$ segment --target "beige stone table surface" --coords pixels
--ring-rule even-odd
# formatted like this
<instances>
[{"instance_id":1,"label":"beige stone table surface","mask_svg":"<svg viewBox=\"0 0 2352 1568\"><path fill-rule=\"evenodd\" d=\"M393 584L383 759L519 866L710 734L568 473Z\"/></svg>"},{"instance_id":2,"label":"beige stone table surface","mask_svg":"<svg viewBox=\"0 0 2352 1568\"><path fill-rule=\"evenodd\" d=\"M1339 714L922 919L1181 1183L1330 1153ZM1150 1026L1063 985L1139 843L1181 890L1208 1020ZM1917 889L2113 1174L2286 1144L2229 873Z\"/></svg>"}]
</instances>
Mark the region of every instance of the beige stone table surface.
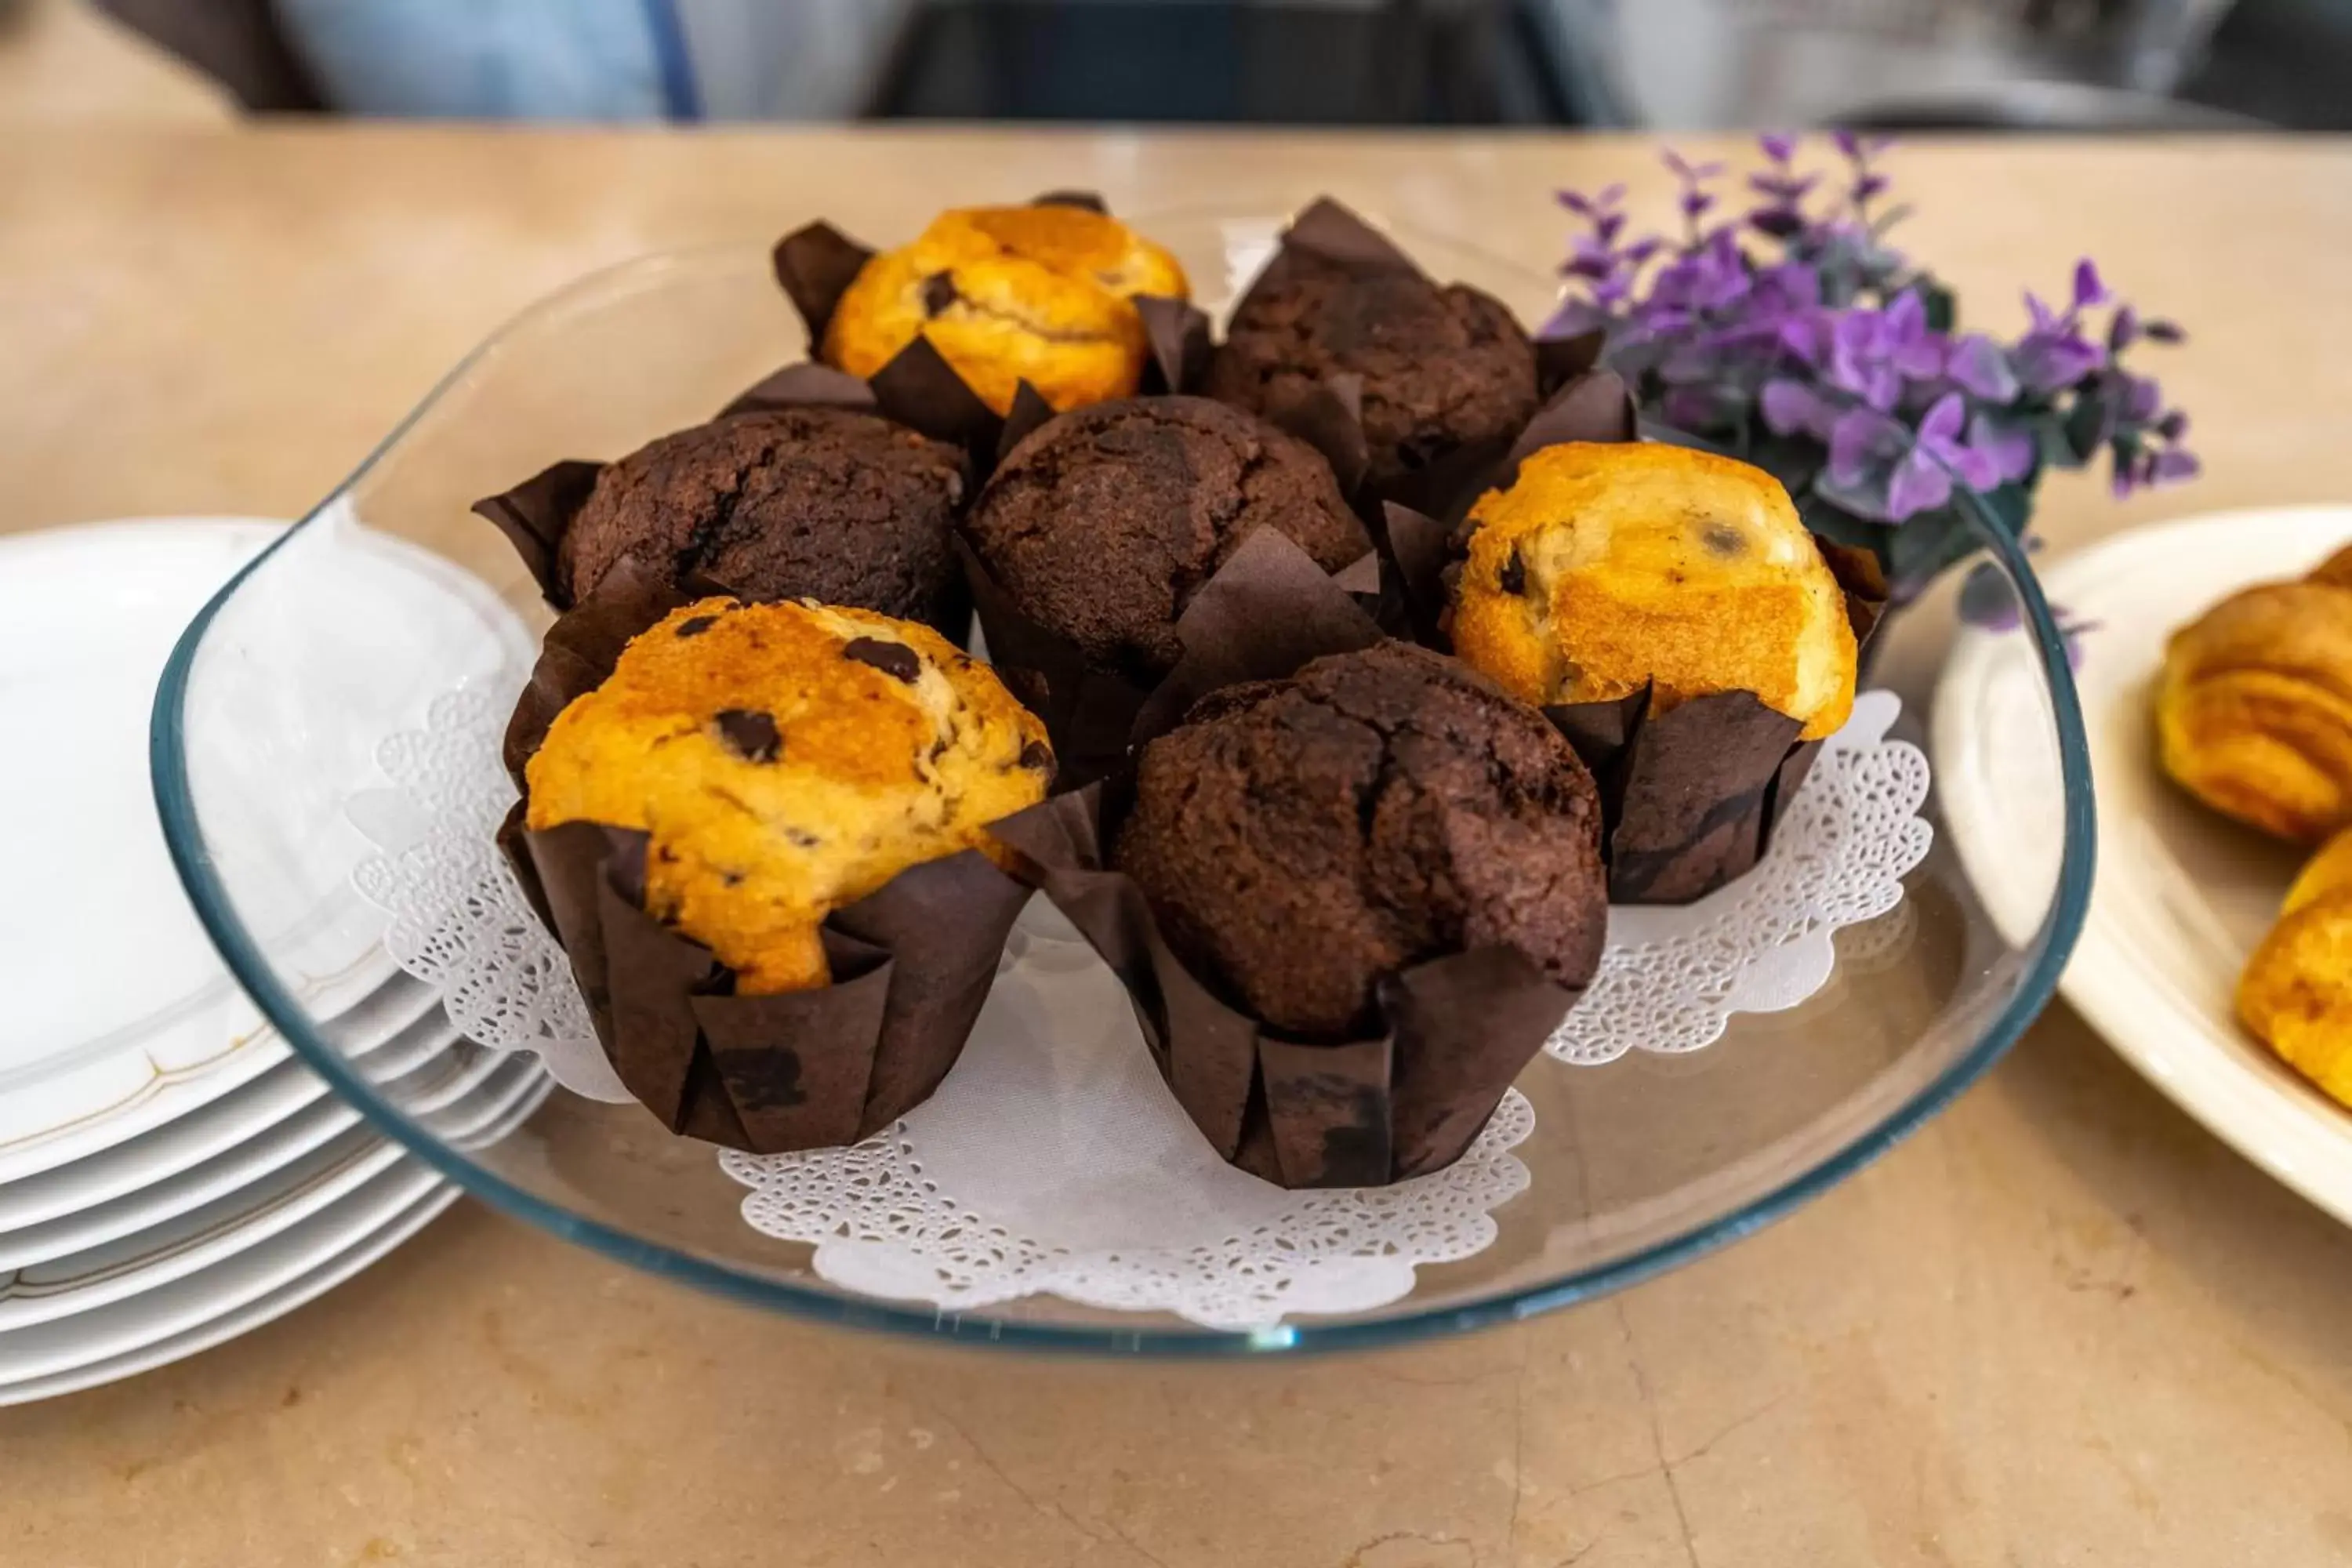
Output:
<instances>
[{"instance_id":1,"label":"beige stone table surface","mask_svg":"<svg viewBox=\"0 0 2352 1568\"><path fill-rule=\"evenodd\" d=\"M2255 1172L2140 1082L2061 1006L1979 1087L1895 1152L1793 1217L1705 1261L1597 1304L1452 1342L1299 1364L1191 1366L1019 1359L823 1331L691 1295L465 1204L356 1282L247 1340L116 1387L0 1415L0 1563L11 1568L346 1564L856 1564L1267 1568L1761 1568L2352 1563L2352 1237ZM16 125L0 142L0 530L155 511L299 512L330 488L452 360L517 307L588 268L660 246L772 234L818 213L876 236L901 232L947 201L1096 184L1124 207L1294 201L1321 190L1534 258L1563 247L1553 187L1626 178L1652 199L1664 190L1646 149L1563 138L589 132ZM2089 480L2056 485L2042 516L2060 545L2189 507L2352 497L2352 142L1920 144L1895 163L1921 211L1908 239L1990 312L2095 250L2115 281L2196 330L2165 369L2210 469L2199 489L2113 507Z\"/></svg>"}]
</instances>

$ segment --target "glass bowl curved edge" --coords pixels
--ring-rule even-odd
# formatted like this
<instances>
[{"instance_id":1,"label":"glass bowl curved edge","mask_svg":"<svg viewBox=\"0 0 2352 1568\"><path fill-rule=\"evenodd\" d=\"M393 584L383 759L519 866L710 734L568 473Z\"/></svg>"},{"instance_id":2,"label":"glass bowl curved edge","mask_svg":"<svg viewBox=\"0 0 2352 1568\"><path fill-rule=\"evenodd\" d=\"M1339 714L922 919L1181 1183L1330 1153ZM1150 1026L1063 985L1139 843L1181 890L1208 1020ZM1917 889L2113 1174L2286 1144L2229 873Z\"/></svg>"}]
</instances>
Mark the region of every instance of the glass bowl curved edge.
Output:
<instances>
[{"instance_id":1,"label":"glass bowl curved edge","mask_svg":"<svg viewBox=\"0 0 2352 1568\"><path fill-rule=\"evenodd\" d=\"M181 635L158 687L150 729L151 776L169 853L199 919L236 978L311 1068L383 1131L491 1206L628 1266L739 1301L814 1321L920 1337L1034 1351L1191 1358L1374 1349L1508 1322L1599 1297L1670 1270L1761 1228L1836 1185L1916 1130L1989 1070L2049 1002L2086 916L2096 845L2087 742L2063 639L2025 552L1979 503L1966 507L1969 527L2012 585L2045 678L2060 756L2063 845L2057 883L2019 983L1972 1045L1867 1130L1813 1163L1714 1219L1602 1264L1475 1301L1359 1322L1293 1322L1244 1331L1041 1324L834 1294L690 1256L553 1205L463 1156L387 1103L347 1057L319 1035L234 909L194 811L184 727L191 674L208 628L250 578L335 506L458 384L523 321L557 311L587 285L675 263L677 253L624 262L587 276L528 309L463 358L325 500L221 588Z\"/></svg>"}]
</instances>

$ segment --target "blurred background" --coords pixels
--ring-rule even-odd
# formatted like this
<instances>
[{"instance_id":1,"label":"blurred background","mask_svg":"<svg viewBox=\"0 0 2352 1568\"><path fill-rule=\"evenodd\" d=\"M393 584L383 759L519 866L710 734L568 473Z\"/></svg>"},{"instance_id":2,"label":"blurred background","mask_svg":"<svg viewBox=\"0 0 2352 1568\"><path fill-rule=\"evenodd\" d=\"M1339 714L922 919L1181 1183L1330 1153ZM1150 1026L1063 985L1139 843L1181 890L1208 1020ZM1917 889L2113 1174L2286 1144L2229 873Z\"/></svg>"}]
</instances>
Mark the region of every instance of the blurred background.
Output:
<instances>
[{"instance_id":1,"label":"blurred background","mask_svg":"<svg viewBox=\"0 0 2352 1568\"><path fill-rule=\"evenodd\" d=\"M2093 130L2352 127L2352 0L0 0L0 84L16 101L65 110L108 96L201 93L250 112L591 121L972 120L1355 125L1566 125L1675 129L1809 124Z\"/></svg>"}]
</instances>

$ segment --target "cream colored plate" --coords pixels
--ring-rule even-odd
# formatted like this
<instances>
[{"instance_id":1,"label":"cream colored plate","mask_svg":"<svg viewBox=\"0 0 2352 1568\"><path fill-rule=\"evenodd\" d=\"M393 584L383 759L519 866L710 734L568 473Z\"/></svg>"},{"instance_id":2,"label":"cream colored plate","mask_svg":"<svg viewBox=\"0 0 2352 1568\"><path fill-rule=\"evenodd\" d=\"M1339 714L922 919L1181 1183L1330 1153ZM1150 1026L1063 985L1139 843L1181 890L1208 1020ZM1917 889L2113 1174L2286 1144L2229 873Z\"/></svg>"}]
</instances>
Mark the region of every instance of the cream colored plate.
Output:
<instances>
[{"instance_id":1,"label":"cream colored plate","mask_svg":"<svg viewBox=\"0 0 2352 1568\"><path fill-rule=\"evenodd\" d=\"M2135 531L2061 560L2042 574L2049 598L2090 623L2078 679L2092 757L2100 836L2096 880L2086 926L2061 986L2064 994L2135 1068L2228 1143L2315 1203L2352 1225L2352 1112L2327 1100L2239 1028L2231 1003L2239 971L2268 927L2302 855L2205 810L2162 776L2154 755L2152 698L2168 634L2232 591L2256 582L2300 575L2352 537L2352 508L2312 507L2220 513ZM1969 631L1956 642L1936 701L1934 766L1953 839L1996 920L2013 942L2029 935L2046 906L2058 858L2054 836L2036 831L2059 784L2026 639L2019 633Z\"/></svg>"}]
</instances>

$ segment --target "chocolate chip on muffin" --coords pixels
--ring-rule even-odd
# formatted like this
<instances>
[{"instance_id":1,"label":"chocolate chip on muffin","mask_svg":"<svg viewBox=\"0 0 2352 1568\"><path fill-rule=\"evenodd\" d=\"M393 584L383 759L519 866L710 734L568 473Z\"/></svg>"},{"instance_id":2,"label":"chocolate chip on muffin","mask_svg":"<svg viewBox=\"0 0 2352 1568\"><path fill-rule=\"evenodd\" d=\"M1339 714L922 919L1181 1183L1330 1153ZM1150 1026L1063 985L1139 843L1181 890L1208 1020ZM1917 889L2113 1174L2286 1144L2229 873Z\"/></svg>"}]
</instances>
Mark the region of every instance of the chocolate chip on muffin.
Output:
<instances>
[{"instance_id":1,"label":"chocolate chip on muffin","mask_svg":"<svg viewBox=\"0 0 2352 1568\"><path fill-rule=\"evenodd\" d=\"M1507 440L1533 416L1538 402L1538 365L1530 340L1501 301L1462 284L1440 286L1416 271L1396 267L1345 267L1289 251L1268 268L1237 307L1208 373L1204 389L1210 396L1263 414L1276 413L1341 374L1361 380L1361 420L1368 446L1368 482L1388 485L1468 447Z\"/></svg>"},{"instance_id":2,"label":"chocolate chip on muffin","mask_svg":"<svg viewBox=\"0 0 2352 1568\"><path fill-rule=\"evenodd\" d=\"M682 607L627 644L608 679L562 709L528 763L527 826L535 832L578 821L646 832L645 909L708 948L734 971L738 994L821 987L830 975L819 927L834 910L866 898L908 867L970 847L992 850L986 826L1043 799L1054 763L1036 720L1015 703L991 672L926 627L860 610L795 603L750 605L716 597Z\"/></svg>"},{"instance_id":3,"label":"chocolate chip on muffin","mask_svg":"<svg viewBox=\"0 0 2352 1568\"><path fill-rule=\"evenodd\" d=\"M1140 887L1171 945L1188 966L1270 1025L1313 1038L1340 1038L1371 1025L1381 979L1427 960L1488 945L1514 949L1558 983L1581 987L1598 966L1608 915L1599 844L1601 811L1593 782L1569 745L1545 720L1452 660L1410 645L1391 642L1314 661L1290 679L1228 689L1202 701L1181 726L1143 748L1131 806L1113 847L1113 864Z\"/></svg>"},{"instance_id":4,"label":"chocolate chip on muffin","mask_svg":"<svg viewBox=\"0 0 2352 1568\"><path fill-rule=\"evenodd\" d=\"M807 407L742 414L666 436L604 468L556 550L557 580L572 603L585 598L616 562L632 555L680 575L698 572L751 600L810 598L940 625L952 637L962 629L942 624L962 600L951 531L967 484L961 453L876 416L845 409Z\"/></svg>"},{"instance_id":5,"label":"chocolate chip on muffin","mask_svg":"<svg viewBox=\"0 0 2352 1568\"><path fill-rule=\"evenodd\" d=\"M1013 606L1041 626L1075 643L1091 664L1149 686L1174 666L1183 652L1174 626L1193 593L1257 528L1273 527L1330 572L1363 557L1371 544L1320 454L1302 441L1244 412L1201 398L1172 396L1101 404L1052 419L1014 447L983 490L964 525L967 541Z\"/></svg>"}]
</instances>

